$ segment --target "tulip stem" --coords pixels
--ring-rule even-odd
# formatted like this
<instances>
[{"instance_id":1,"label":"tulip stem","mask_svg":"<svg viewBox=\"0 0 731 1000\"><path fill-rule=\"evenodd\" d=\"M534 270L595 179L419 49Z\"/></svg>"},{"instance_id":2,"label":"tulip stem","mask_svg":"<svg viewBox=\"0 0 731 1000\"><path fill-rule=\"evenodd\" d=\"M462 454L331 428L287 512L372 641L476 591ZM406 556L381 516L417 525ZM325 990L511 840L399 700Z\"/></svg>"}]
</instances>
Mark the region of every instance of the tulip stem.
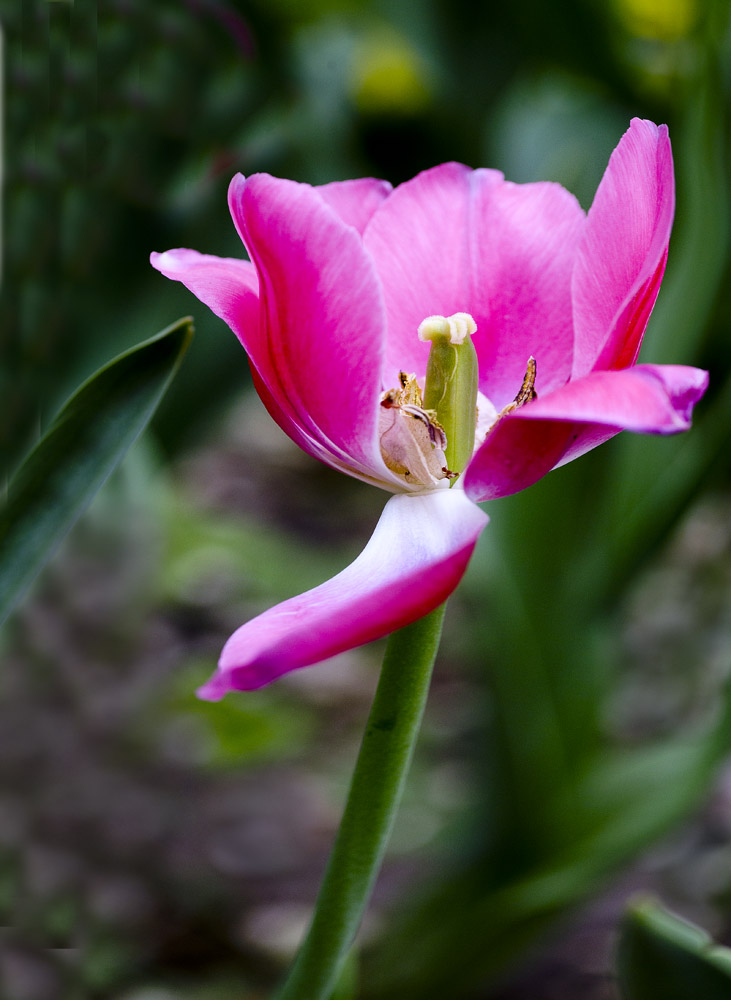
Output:
<instances>
[{"instance_id":1,"label":"tulip stem","mask_svg":"<svg viewBox=\"0 0 731 1000\"><path fill-rule=\"evenodd\" d=\"M357 760L345 809L320 890L310 928L286 981L276 996L276 1000L329 1000L359 926L382 861L411 760L428 693L432 669L438 648L446 604L422 619L393 633L389 639L378 685Z\"/></svg>"}]
</instances>

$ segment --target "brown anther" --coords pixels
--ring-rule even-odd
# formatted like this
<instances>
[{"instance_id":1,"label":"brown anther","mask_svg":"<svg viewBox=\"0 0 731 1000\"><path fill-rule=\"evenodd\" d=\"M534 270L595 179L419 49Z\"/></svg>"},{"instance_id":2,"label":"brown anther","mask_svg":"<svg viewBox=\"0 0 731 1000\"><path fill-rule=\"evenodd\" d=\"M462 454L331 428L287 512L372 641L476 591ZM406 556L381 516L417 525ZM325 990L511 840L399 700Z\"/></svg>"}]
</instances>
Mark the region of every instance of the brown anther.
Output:
<instances>
[{"instance_id":1,"label":"brown anther","mask_svg":"<svg viewBox=\"0 0 731 1000\"><path fill-rule=\"evenodd\" d=\"M522 384L514 400L505 406L499 413L491 427L495 426L498 420L516 409L537 398L537 394L535 390L536 370L536 363L535 358L531 356L528 360L526 371Z\"/></svg>"},{"instance_id":2,"label":"brown anther","mask_svg":"<svg viewBox=\"0 0 731 1000\"><path fill-rule=\"evenodd\" d=\"M519 407L530 401L534 400L538 396L535 390L536 370L536 362L534 357L530 356L527 363L526 372L521 387L514 400L515 405Z\"/></svg>"}]
</instances>

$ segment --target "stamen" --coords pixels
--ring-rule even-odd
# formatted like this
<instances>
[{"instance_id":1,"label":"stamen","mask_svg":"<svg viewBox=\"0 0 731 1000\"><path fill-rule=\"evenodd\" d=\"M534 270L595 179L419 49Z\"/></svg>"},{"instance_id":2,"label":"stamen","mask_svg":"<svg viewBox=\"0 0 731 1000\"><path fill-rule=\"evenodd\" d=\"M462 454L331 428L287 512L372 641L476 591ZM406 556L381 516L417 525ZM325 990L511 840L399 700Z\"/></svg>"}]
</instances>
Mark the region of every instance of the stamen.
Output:
<instances>
[{"instance_id":1,"label":"stamen","mask_svg":"<svg viewBox=\"0 0 731 1000\"><path fill-rule=\"evenodd\" d=\"M399 381L401 386L400 401L401 404L410 404L418 407L422 407L422 394L415 373L408 374L402 371L399 374Z\"/></svg>"},{"instance_id":2,"label":"stamen","mask_svg":"<svg viewBox=\"0 0 731 1000\"><path fill-rule=\"evenodd\" d=\"M537 398L537 393L535 389L536 373L537 369L535 357L530 356L527 363L526 372L521 386L513 401L508 404L501 410L488 430L495 426L502 417L512 412L516 409Z\"/></svg>"},{"instance_id":3,"label":"stamen","mask_svg":"<svg viewBox=\"0 0 731 1000\"><path fill-rule=\"evenodd\" d=\"M538 397L535 390L536 370L536 362L534 357L530 356L527 363L526 373L520 389L513 402L519 407L532 400Z\"/></svg>"}]
</instances>

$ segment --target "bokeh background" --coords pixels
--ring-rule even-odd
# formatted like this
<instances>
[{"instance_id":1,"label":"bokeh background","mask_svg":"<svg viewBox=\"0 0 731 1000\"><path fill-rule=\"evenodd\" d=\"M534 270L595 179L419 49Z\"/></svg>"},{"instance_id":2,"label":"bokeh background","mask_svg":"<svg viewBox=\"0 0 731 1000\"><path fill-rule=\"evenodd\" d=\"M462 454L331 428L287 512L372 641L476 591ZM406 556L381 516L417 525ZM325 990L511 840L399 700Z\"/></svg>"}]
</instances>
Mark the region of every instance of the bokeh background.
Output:
<instances>
[{"instance_id":1,"label":"bokeh background","mask_svg":"<svg viewBox=\"0 0 731 1000\"><path fill-rule=\"evenodd\" d=\"M725 0L517 0L501 5L445 0L3 0L4 80L3 278L0 305L0 448L4 482L74 387L105 360L189 312L195 317L195 342L158 415L0 635L0 899L2 995L15 1000L248 1000L268 997L305 925L337 822L384 647L377 643L285 679L270 688L209 706L193 697L230 630L268 605L321 581L347 563L367 539L385 500L380 492L318 466L278 432L253 394L245 358L233 335L184 290L151 271L148 252L182 245L225 256L242 253L225 205L230 175L260 170L315 183L367 174L400 181L444 159L497 167L514 181L556 179L589 205L611 151L634 114L669 124L676 158L678 209L667 275L641 357L709 367L712 385L689 435L671 439L620 437L523 493L490 505L491 523L450 609L427 716L392 846L353 961L362 999L610 1000L617 997L611 952L626 900L646 889L731 943L731 548L729 259L728 255L730 28Z\"/></svg>"}]
</instances>

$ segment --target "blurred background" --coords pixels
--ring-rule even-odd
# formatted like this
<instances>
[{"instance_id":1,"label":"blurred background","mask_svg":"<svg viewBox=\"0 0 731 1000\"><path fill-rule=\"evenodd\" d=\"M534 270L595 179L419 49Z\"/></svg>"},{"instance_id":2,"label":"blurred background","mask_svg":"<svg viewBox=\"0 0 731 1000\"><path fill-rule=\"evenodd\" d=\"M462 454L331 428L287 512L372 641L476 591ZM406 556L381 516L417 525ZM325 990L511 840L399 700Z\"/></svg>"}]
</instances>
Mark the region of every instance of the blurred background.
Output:
<instances>
[{"instance_id":1,"label":"blurred background","mask_svg":"<svg viewBox=\"0 0 731 1000\"><path fill-rule=\"evenodd\" d=\"M223 256L242 254L225 203L231 174L258 170L313 183L367 175L399 182L445 159L500 168L514 181L559 180L588 208L611 151L634 114L669 124L676 162L678 207L668 270L641 359L707 366L712 384L688 436L662 440L623 435L520 495L488 505L491 521L449 612L426 721L387 861L359 941L354 967L362 999L611 1000L615 931L628 898L647 889L731 944L731 527L728 167L731 32L724 0L517 0L504 6L447 0L3 0L5 116L0 392L3 483L79 381L114 355L189 312L197 325L194 344L158 415L0 635L0 898L2 995L16 1000L253 1000L270 995L306 923L339 816L384 647L378 643L213 706L194 698L232 628L277 601L323 580L348 562L368 538L385 500L380 492L319 466L281 435L252 392L246 359L231 332L182 288L151 271L148 252L182 245Z\"/></svg>"}]
</instances>

